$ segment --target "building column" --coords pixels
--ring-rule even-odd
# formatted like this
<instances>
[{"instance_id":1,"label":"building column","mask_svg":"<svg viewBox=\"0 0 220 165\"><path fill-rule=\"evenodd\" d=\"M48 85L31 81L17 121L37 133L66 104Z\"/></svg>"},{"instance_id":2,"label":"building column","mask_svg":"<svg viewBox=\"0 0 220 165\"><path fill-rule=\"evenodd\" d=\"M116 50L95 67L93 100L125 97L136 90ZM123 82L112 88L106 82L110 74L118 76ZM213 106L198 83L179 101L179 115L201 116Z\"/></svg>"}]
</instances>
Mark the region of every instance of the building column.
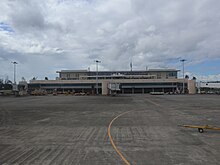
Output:
<instances>
[{"instance_id":1,"label":"building column","mask_svg":"<svg viewBox=\"0 0 220 165\"><path fill-rule=\"evenodd\" d=\"M132 94L134 94L134 88L132 88Z\"/></svg>"},{"instance_id":2,"label":"building column","mask_svg":"<svg viewBox=\"0 0 220 165\"><path fill-rule=\"evenodd\" d=\"M103 81L102 84L102 95L108 95L108 82L107 81Z\"/></svg>"},{"instance_id":3,"label":"building column","mask_svg":"<svg viewBox=\"0 0 220 165\"><path fill-rule=\"evenodd\" d=\"M188 80L188 84L187 85L188 89L188 93L191 94L196 94L196 84L195 80Z\"/></svg>"}]
</instances>

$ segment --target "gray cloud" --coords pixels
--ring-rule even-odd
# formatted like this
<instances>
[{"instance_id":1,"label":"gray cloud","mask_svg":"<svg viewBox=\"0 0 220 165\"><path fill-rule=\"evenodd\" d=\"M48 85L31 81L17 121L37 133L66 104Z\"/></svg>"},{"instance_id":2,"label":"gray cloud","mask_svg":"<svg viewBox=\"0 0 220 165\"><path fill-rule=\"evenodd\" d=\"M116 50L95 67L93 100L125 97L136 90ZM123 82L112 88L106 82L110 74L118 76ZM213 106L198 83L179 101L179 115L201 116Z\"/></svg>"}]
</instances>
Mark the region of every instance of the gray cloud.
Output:
<instances>
[{"instance_id":1,"label":"gray cloud","mask_svg":"<svg viewBox=\"0 0 220 165\"><path fill-rule=\"evenodd\" d=\"M37 2L25 0L23 1L11 1L9 4L12 10L11 11L9 17L13 27L17 30L19 30L22 32L26 31L30 32L30 30L35 30L33 29L40 30L44 29L46 23L44 19L44 16L42 10L39 5L39 4L35 3Z\"/></svg>"},{"instance_id":2,"label":"gray cloud","mask_svg":"<svg viewBox=\"0 0 220 165\"><path fill-rule=\"evenodd\" d=\"M21 76L31 77L32 73L25 73L26 68L35 75L55 76L52 72L53 68L60 69L85 69L90 66L91 69L95 69L94 64L94 59L99 59L102 61L101 68L105 70L115 70L117 69L128 70L131 59L135 69L145 69L146 66L153 68L164 67L179 67L179 57L186 58L190 61L190 65L206 60L208 58L220 58L220 39L220 17L219 10L220 2L216 0L211 1L207 0L196 0L192 1L188 0L181 1L167 0L108 0L104 1L98 0L50 0L46 1L32 0L26 0L22 1L16 0L0 1L0 22L5 23L13 29L14 33L11 34L3 30L0 31L0 52L1 66L5 66L4 63L13 60L22 61L23 68ZM8 73L1 69L1 76Z\"/></svg>"}]
</instances>

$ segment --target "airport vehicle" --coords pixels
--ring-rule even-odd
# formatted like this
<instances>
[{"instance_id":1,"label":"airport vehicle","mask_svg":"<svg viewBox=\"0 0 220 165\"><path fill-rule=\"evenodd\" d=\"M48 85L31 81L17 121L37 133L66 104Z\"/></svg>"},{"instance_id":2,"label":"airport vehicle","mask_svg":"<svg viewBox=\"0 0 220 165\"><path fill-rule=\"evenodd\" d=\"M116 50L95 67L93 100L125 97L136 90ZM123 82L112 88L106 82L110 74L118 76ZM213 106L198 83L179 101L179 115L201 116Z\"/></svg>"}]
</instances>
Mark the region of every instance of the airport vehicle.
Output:
<instances>
[{"instance_id":1,"label":"airport vehicle","mask_svg":"<svg viewBox=\"0 0 220 165\"><path fill-rule=\"evenodd\" d=\"M198 132L203 133L205 129L214 130L219 130L220 132L220 127L213 126L209 125L180 125L180 126L188 128L197 128L198 130Z\"/></svg>"},{"instance_id":2,"label":"airport vehicle","mask_svg":"<svg viewBox=\"0 0 220 165\"><path fill-rule=\"evenodd\" d=\"M13 91L11 90L0 90L0 95L12 95L13 93Z\"/></svg>"},{"instance_id":3,"label":"airport vehicle","mask_svg":"<svg viewBox=\"0 0 220 165\"><path fill-rule=\"evenodd\" d=\"M151 95L164 95L166 93L162 92L150 92Z\"/></svg>"}]
</instances>

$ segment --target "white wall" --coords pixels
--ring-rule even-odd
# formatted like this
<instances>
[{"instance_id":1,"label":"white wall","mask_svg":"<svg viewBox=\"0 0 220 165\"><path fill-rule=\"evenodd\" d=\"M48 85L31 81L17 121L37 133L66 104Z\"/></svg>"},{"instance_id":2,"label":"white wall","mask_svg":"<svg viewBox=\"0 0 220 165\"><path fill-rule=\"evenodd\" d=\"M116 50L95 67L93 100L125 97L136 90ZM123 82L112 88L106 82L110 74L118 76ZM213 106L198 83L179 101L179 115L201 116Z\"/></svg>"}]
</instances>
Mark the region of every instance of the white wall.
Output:
<instances>
[{"instance_id":1,"label":"white wall","mask_svg":"<svg viewBox=\"0 0 220 165\"><path fill-rule=\"evenodd\" d=\"M203 88L220 88L220 83L210 83L200 82L199 84L198 82L198 87Z\"/></svg>"}]
</instances>

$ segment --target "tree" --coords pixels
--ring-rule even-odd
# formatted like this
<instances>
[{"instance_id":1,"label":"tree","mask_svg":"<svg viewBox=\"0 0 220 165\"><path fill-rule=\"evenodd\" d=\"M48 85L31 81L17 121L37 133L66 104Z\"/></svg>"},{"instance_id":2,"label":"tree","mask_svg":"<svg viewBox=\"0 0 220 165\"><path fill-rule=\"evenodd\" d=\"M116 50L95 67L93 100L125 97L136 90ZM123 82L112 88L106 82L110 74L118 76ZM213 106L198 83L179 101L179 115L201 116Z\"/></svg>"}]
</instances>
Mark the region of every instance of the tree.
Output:
<instances>
[{"instance_id":1,"label":"tree","mask_svg":"<svg viewBox=\"0 0 220 165\"><path fill-rule=\"evenodd\" d=\"M189 79L189 76L187 75L185 75L185 79Z\"/></svg>"},{"instance_id":2,"label":"tree","mask_svg":"<svg viewBox=\"0 0 220 165\"><path fill-rule=\"evenodd\" d=\"M193 77L192 80L196 80L196 77Z\"/></svg>"},{"instance_id":3,"label":"tree","mask_svg":"<svg viewBox=\"0 0 220 165\"><path fill-rule=\"evenodd\" d=\"M4 80L2 79L0 79L0 90L2 90L4 85Z\"/></svg>"},{"instance_id":4,"label":"tree","mask_svg":"<svg viewBox=\"0 0 220 165\"><path fill-rule=\"evenodd\" d=\"M21 80L23 81L27 81L26 80L23 76Z\"/></svg>"},{"instance_id":5,"label":"tree","mask_svg":"<svg viewBox=\"0 0 220 165\"><path fill-rule=\"evenodd\" d=\"M4 79L0 79L0 90L11 90L12 88L12 81L8 79L8 77L7 75L4 81Z\"/></svg>"},{"instance_id":6,"label":"tree","mask_svg":"<svg viewBox=\"0 0 220 165\"><path fill-rule=\"evenodd\" d=\"M48 77L45 77L45 80L48 80Z\"/></svg>"},{"instance_id":7,"label":"tree","mask_svg":"<svg viewBox=\"0 0 220 165\"><path fill-rule=\"evenodd\" d=\"M5 83L3 84L12 84L12 81L8 79L5 79Z\"/></svg>"}]
</instances>

